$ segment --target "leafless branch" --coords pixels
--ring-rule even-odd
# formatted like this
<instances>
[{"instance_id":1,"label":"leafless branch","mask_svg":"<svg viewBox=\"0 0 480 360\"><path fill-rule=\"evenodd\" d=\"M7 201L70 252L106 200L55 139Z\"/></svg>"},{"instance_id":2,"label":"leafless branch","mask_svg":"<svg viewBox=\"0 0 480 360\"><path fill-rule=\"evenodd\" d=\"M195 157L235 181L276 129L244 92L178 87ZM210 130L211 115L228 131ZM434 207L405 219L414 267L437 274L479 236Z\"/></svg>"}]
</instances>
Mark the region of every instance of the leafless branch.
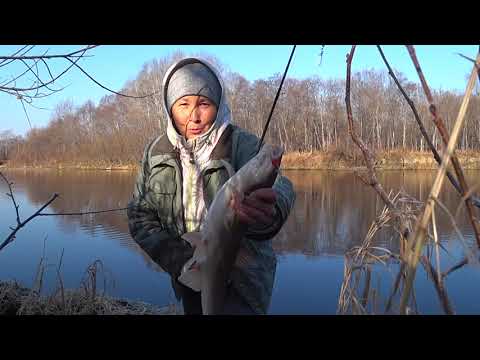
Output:
<instances>
[{"instance_id":1,"label":"leafless branch","mask_svg":"<svg viewBox=\"0 0 480 360\"><path fill-rule=\"evenodd\" d=\"M411 292L418 262L420 258L432 212L433 207L435 203L434 199L438 198L441 189L445 178L446 170L451 158L453 158L454 150L459 139L460 132L463 126L466 112L475 83L476 77L476 72L473 67L458 115L453 128L451 137L449 139L447 147L444 152L442 162L438 171L422 216L418 219L413 236L409 239L408 248L409 254L407 266L407 278L405 284L405 288L401 298L400 307L400 313L405 315L408 302ZM433 100L431 94L424 78L417 60L412 46L409 50L420 77L426 93L427 99ZM432 100L430 107L435 119L438 120L438 117ZM477 57L480 58L480 53Z\"/></svg>"},{"instance_id":2,"label":"leafless branch","mask_svg":"<svg viewBox=\"0 0 480 360\"><path fill-rule=\"evenodd\" d=\"M385 313L389 313L390 310L393 303L393 299L399 288L401 279L406 277L405 274L405 264L406 263L402 262L400 268L399 272L398 272L395 280L393 289L390 295L386 306Z\"/></svg>"},{"instance_id":3,"label":"leafless branch","mask_svg":"<svg viewBox=\"0 0 480 360\"><path fill-rule=\"evenodd\" d=\"M78 68L81 72L97 85L106 90L119 96L130 98L141 99L150 97L159 93L160 91L145 95L136 96L124 94L113 90L100 83L83 68L78 64L78 60L86 56L85 52L98 46L96 45L91 45L67 54L61 54L47 55L46 52L42 54L29 56L21 55L16 55L18 52L11 56L0 56L0 61L9 63L13 61L20 61L28 68L25 71L6 83L0 85L0 91L10 94L13 92L17 93L24 97L29 97L33 99L41 98L38 94L38 89L47 88L51 92L41 97L49 96L56 92L63 90L61 89L52 89L48 86L52 84L67 72L74 66ZM46 60L57 59L65 59L71 63L67 68L58 75L54 77ZM27 87L7 86L8 85L24 76L28 72L32 73L38 81L33 82L31 86ZM50 81L43 81L38 72L38 61L42 61L50 77ZM37 92L33 95L26 93L37 90ZM35 61L31 66L26 61ZM34 66L37 71L32 70Z\"/></svg>"},{"instance_id":4,"label":"leafless branch","mask_svg":"<svg viewBox=\"0 0 480 360\"><path fill-rule=\"evenodd\" d=\"M442 306L445 313L449 315L453 315L454 311L445 288L444 285L443 279L438 277L435 270L433 266L425 256L421 256L421 261L426 271L429 276L433 281Z\"/></svg>"},{"instance_id":5,"label":"leafless branch","mask_svg":"<svg viewBox=\"0 0 480 360\"><path fill-rule=\"evenodd\" d=\"M63 75L71 69L81 58L82 57L79 57L74 60L76 61L70 60L73 63L69 66L63 71L53 79L43 85L30 87L26 88L6 87L0 86L0 91L8 90L22 92L35 90L43 87L46 85L52 84L53 82L57 80Z\"/></svg>"},{"instance_id":6,"label":"leafless branch","mask_svg":"<svg viewBox=\"0 0 480 360\"><path fill-rule=\"evenodd\" d=\"M154 95L159 93L160 91L145 95L137 96L128 95L120 93L108 88L100 83L89 74L80 66L76 63L73 63L72 59L66 58L91 80L96 84L102 88L110 92L123 97L139 99L144 98L150 97Z\"/></svg>"},{"instance_id":7,"label":"leafless branch","mask_svg":"<svg viewBox=\"0 0 480 360\"><path fill-rule=\"evenodd\" d=\"M0 246L0 251L6 246L14 240L16 233L30 221L34 218L38 216L55 216L78 215L96 214L117 211L123 211L128 209L129 207L110 209L106 210L94 211L82 212L60 213L42 213L42 211L60 195L55 193L44 205L31 216L29 218L22 222L18 211L19 206L16 202L11 185L12 184L1 171L0 173L0 177L5 181L9 188L9 193L6 194L12 199L13 204L15 208L17 219L17 225L15 228L11 227L12 231L6 239Z\"/></svg>"},{"instance_id":8,"label":"leafless branch","mask_svg":"<svg viewBox=\"0 0 480 360\"><path fill-rule=\"evenodd\" d=\"M30 48L28 49L21 55L20 56L24 55L30 51L36 46L34 45L27 45L17 51L13 54L11 55L11 59L5 59L1 60L0 65L0 67L6 66L12 62L16 60L16 55L22 51L27 47L30 46Z\"/></svg>"},{"instance_id":9,"label":"leafless branch","mask_svg":"<svg viewBox=\"0 0 480 360\"><path fill-rule=\"evenodd\" d=\"M28 65L25 60L21 59L21 61L27 68L27 70L31 72L36 78L39 82L39 83L43 85L43 87L44 87L52 92L54 92L57 90L49 88L47 84L46 85L38 75L38 67L37 65L39 60L35 61L34 64L31 66ZM36 72L32 70L32 67L35 66L36 68Z\"/></svg>"},{"instance_id":10,"label":"leafless branch","mask_svg":"<svg viewBox=\"0 0 480 360\"><path fill-rule=\"evenodd\" d=\"M461 268L465 265L468 264L468 260L469 259L465 258L460 261L460 262L453 266L448 270L442 273L442 277L444 278L450 274L451 273Z\"/></svg>"},{"instance_id":11,"label":"leafless branch","mask_svg":"<svg viewBox=\"0 0 480 360\"><path fill-rule=\"evenodd\" d=\"M15 238L16 233L30 221L41 213L41 211L52 203L59 195L55 193L43 206L27 219L16 226L16 227L9 235L6 239L0 246L0 251L6 246L14 240Z\"/></svg>"},{"instance_id":12,"label":"leafless branch","mask_svg":"<svg viewBox=\"0 0 480 360\"><path fill-rule=\"evenodd\" d=\"M357 135L355 130L350 99L351 64L353 59L354 53L356 46L353 45L350 52L347 56L346 60L347 64L346 86L345 99L348 122L348 130L351 137L355 144L359 147L362 152L367 169L368 179L364 178L361 181L367 182L378 194L389 208L393 209L394 207L386 192L378 181L374 169L374 155L361 139Z\"/></svg>"},{"instance_id":13,"label":"leafless branch","mask_svg":"<svg viewBox=\"0 0 480 360\"><path fill-rule=\"evenodd\" d=\"M424 138L432 153L436 161L440 166L441 162L441 157L432 142L427 132L415 106L413 101L409 97L396 76L379 45L376 45L384 62L387 67L389 74L392 78L413 112L415 119ZM447 170L447 176L452 185L454 186L458 193L463 194L460 186L453 175ZM475 206L480 207L480 200L476 196L471 198Z\"/></svg>"},{"instance_id":14,"label":"leafless branch","mask_svg":"<svg viewBox=\"0 0 480 360\"><path fill-rule=\"evenodd\" d=\"M24 99L20 96L19 95L19 99L22 105L22 107L23 109L29 124L30 128L32 128L31 122L25 107L24 103Z\"/></svg>"},{"instance_id":15,"label":"leafless branch","mask_svg":"<svg viewBox=\"0 0 480 360\"><path fill-rule=\"evenodd\" d=\"M96 211L80 212L60 213L42 213L37 216L57 216L76 215L81 215L94 214L110 212L127 210L130 207L126 207L122 208L118 208L105 210Z\"/></svg>"},{"instance_id":16,"label":"leafless branch","mask_svg":"<svg viewBox=\"0 0 480 360\"><path fill-rule=\"evenodd\" d=\"M16 52L11 55L13 57L29 46L30 45L26 45L24 46L16 51ZM0 66L1 68L2 64L7 60L5 59L4 59L0 61Z\"/></svg>"},{"instance_id":17,"label":"leafless branch","mask_svg":"<svg viewBox=\"0 0 480 360\"><path fill-rule=\"evenodd\" d=\"M19 214L18 208L19 210L19 206L16 202L15 198L13 194L13 191L11 185L14 183L10 183L3 173L1 172L0 171L0 175L3 179L9 188L9 193L7 194L11 199L13 203L16 212L16 216L17 224L21 224Z\"/></svg>"},{"instance_id":18,"label":"leafless branch","mask_svg":"<svg viewBox=\"0 0 480 360\"><path fill-rule=\"evenodd\" d=\"M439 280L440 282L442 278L441 276L440 257L440 253L439 249L440 245L440 241L437 232L437 227L436 222L435 211L436 210L432 209L432 225L434 240L435 246L436 266L437 270L436 274L438 279L441 279Z\"/></svg>"},{"instance_id":19,"label":"leafless branch","mask_svg":"<svg viewBox=\"0 0 480 360\"><path fill-rule=\"evenodd\" d=\"M442 202L437 199L435 199L436 204L443 210L448 217L452 225L466 252L466 256L458 263L448 270L442 274L442 278L446 277L449 274L454 271L459 269L465 265L471 263L478 262L477 256L468 246L461 232L456 223L455 218L448 209Z\"/></svg>"},{"instance_id":20,"label":"leafless branch","mask_svg":"<svg viewBox=\"0 0 480 360\"><path fill-rule=\"evenodd\" d=\"M411 45L407 45L408 51L419 77L427 99L430 105L429 110L432 115L432 119L440 134L445 146L447 146L450 137L442 119L439 115L426 79L423 73L416 55L414 47ZM452 148L451 160L460 184L461 192L462 196L468 193L468 186L462 169L455 153L455 149ZM477 243L477 244L480 249L480 226L475 218L473 205L470 197L465 199L465 203L470 221L472 225ZM473 68L473 74L475 74L476 67ZM473 82L472 88L473 90L474 80ZM477 60L479 57L477 54Z\"/></svg>"},{"instance_id":21,"label":"leafless branch","mask_svg":"<svg viewBox=\"0 0 480 360\"><path fill-rule=\"evenodd\" d=\"M19 79L31 70L31 66L32 67L40 60L36 60L32 66L26 65L27 66L27 70L26 70L22 73L13 78L7 82L1 84L1 87L8 89L7 85L12 84L10 83L14 82ZM25 62L24 64L26 64Z\"/></svg>"},{"instance_id":22,"label":"leafless branch","mask_svg":"<svg viewBox=\"0 0 480 360\"><path fill-rule=\"evenodd\" d=\"M46 68L49 74L51 79L53 80L54 78L51 72L48 64L45 60L45 59L42 58L41 60Z\"/></svg>"},{"instance_id":23,"label":"leafless branch","mask_svg":"<svg viewBox=\"0 0 480 360\"><path fill-rule=\"evenodd\" d=\"M0 60L18 60L22 59L25 60L30 59L28 60L39 59L47 59L62 58L75 57L74 55L81 53L82 53L82 55L78 56L79 58L83 57L83 54L87 51L92 49L98 46L99 45L90 45L70 53L66 54L45 55L21 56L0 56Z\"/></svg>"},{"instance_id":24,"label":"leafless branch","mask_svg":"<svg viewBox=\"0 0 480 360\"><path fill-rule=\"evenodd\" d=\"M480 82L480 66L475 60L460 53L456 53L460 56L474 63L475 68L476 67L478 75L479 80ZM480 52L480 49L479 50Z\"/></svg>"}]
</instances>

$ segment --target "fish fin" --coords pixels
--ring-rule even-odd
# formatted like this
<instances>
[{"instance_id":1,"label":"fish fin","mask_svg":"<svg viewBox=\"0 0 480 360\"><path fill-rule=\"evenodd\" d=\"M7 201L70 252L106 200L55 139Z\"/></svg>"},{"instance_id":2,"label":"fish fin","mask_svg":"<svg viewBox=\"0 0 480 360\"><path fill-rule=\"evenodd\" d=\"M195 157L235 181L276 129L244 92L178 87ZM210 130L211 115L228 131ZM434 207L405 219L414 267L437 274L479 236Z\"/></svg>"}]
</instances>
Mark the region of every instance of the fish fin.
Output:
<instances>
[{"instance_id":1,"label":"fish fin","mask_svg":"<svg viewBox=\"0 0 480 360\"><path fill-rule=\"evenodd\" d=\"M182 238L188 242L194 247L197 247L200 243L201 245L201 232L189 232L182 235Z\"/></svg>"},{"instance_id":2,"label":"fish fin","mask_svg":"<svg viewBox=\"0 0 480 360\"><path fill-rule=\"evenodd\" d=\"M187 261L183 267L182 272L178 279L181 283L187 286L196 291L201 291L201 265L204 263L206 250L202 242L199 242L197 247L196 247L192 258Z\"/></svg>"},{"instance_id":3,"label":"fish fin","mask_svg":"<svg viewBox=\"0 0 480 360\"><path fill-rule=\"evenodd\" d=\"M180 282L186 286L187 286L193 290L198 292L201 291L201 272L199 268L195 267L189 270L188 270L182 274L178 277L179 282Z\"/></svg>"}]
</instances>

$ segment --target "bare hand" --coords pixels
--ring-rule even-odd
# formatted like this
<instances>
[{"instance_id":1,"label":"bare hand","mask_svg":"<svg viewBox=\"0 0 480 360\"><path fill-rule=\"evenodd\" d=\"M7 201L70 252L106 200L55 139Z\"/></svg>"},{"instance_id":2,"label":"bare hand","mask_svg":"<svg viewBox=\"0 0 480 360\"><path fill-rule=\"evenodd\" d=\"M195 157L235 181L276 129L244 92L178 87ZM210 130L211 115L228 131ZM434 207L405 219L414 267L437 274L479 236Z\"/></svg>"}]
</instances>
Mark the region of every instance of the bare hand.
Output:
<instances>
[{"instance_id":1,"label":"bare hand","mask_svg":"<svg viewBox=\"0 0 480 360\"><path fill-rule=\"evenodd\" d=\"M234 209L240 221L249 225L264 225L272 223L275 212L276 195L274 190L271 188L261 188L254 191L244 198L242 202L236 205Z\"/></svg>"}]
</instances>

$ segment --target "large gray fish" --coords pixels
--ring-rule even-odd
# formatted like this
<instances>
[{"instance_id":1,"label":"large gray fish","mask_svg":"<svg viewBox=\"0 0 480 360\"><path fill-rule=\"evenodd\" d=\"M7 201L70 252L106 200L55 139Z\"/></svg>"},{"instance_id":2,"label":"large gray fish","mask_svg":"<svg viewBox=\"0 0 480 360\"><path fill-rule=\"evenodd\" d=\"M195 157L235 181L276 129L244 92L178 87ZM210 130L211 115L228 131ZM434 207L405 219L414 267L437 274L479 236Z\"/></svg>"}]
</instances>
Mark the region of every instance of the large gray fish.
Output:
<instances>
[{"instance_id":1,"label":"large gray fish","mask_svg":"<svg viewBox=\"0 0 480 360\"><path fill-rule=\"evenodd\" d=\"M193 256L184 266L179 281L196 291L201 291L202 310L203 314L222 314L224 306L227 282L232 269L235 263L239 264L248 262L248 256L242 252L239 253L241 241L248 226L239 222L234 210L236 206L243 200L244 196L259 188L272 186L277 176L283 153L282 149L265 143L258 154L248 162L226 182L218 192L209 208L207 216L200 232L194 233L188 233L183 236L195 249Z\"/></svg>"}]
</instances>

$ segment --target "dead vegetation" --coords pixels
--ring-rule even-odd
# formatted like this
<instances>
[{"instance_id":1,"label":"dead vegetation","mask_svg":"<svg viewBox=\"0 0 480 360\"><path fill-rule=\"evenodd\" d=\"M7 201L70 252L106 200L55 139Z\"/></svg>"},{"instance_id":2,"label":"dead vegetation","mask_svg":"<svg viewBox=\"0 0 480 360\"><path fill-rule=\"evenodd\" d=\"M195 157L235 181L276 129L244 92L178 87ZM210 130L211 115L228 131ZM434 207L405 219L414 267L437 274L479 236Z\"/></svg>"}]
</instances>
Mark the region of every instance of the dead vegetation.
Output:
<instances>
[{"instance_id":1,"label":"dead vegetation","mask_svg":"<svg viewBox=\"0 0 480 360\"><path fill-rule=\"evenodd\" d=\"M352 46L351 52L347 56L346 94L345 99L350 136L361 151L367 171L357 174L365 184L372 187L386 205L372 225L362 245L349 251L345 256L344 278L340 293L337 313L342 314L376 314L383 313L412 314L420 313L416 305L414 283L418 264L422 265L428 277L432 281L441 306L445 314L455 314L454 307L448 295L444 280L447 275L469 263L478 263L477 246L480 247L479 223L477 217L479 202L472 189L467 185L459 159L455 150L459 140L469 102L478 75L477 64L473 67L459 111L450 136L437 109L415 53L414 46L406 46L416 69L423 87L433 122L442 137L443 147L440 156L426 132L422 132L439 166L435 180L425 204L407 196L398 194L392 198L391 193L387 194L377 179L375 169L377 156L363 141L356 132L350 102L350 72L355 46ZM447 213L453 227L464 244L464 257L458 264L443 272L441 271L440 254L441 245L438 236L435 215L435 205ZM443 182L448 179L460 195L460 207L462 203L466 206L469 219L475 235L476 245L469 247L465 242L456 225L455 218L439 200ZM375 266L384 266L391 272L393 263L398 269L388 298L379 298L379 288L374 286ZM399 254L395 254L387 249L375 246L375 237L388 228L394 229L393 235L399 243ZM411 106L420 129L424 128L422 120L400 84L395 82ZM395 77L379 46L380 52L390 71L390 76ZM449 171L450 159L453 165L454 172ZM431 263L434 256L436 267ZM476 61L480 61L480 52ZM380 303L385 306L380 309ZM435 251L428 251L433 247Z\"/></svg>"},{"instance_id":2,"label":"dead vegetation","mask_svg":"<svg viewBox=\"0 0 480 360\"><path fill-rule=\"evenodd\" d=\"M42 295L42 290L46 268L44 256L39 263L34 284L30 290L14 281L0 282L0 315L130 315L174 315L181 314L182 310L175 303L162 307L155 306L144 302L121 299L116 299L106 295L106 283L105 270L101 261L97 260L88 267L82 280L81 285L78 289L65 289L59 271L60 265L57 269L57 282L55 291L49 295ZM103 278L103 287L100 292L98 281Z\"/></svg>"},{"instance_id":3,"label":"dead vegetation","mask_svg":"<svg viewBox=\"0 0 480 360\"><path fill-rule=\"evenodd\" d=\"M333 149L329 151L297 152L290 152L285 154L282 159L282 169L309 170L350 170L356 168L365 168L362 156L360 152L337 150ZM375 168L379 170L434 170L438 169L438 164L429 152L424 152L395 149L393 150L380 151L376 153ZM462 168L468 170L480 170L480 152L474 151L458 151L457 155Z\"/></svg>"}]
</instances>

